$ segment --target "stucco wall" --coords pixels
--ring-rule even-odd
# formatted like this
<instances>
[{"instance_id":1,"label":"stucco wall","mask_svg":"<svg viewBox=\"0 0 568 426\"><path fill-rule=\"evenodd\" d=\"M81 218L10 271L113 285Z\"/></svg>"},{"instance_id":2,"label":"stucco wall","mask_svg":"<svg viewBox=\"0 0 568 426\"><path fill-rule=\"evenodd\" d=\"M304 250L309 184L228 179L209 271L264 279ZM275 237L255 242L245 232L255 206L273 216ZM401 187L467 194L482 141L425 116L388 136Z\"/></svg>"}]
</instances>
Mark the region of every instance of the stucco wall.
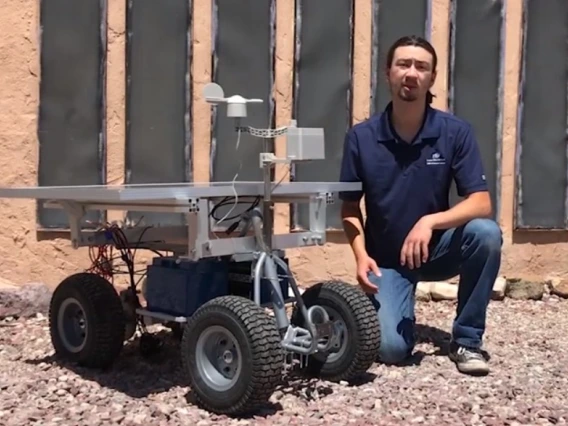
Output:
<instances>
[{"instance_id":1,"label":"stucco wall","mask_svg":"<svg viewBox=\"0 0 568 426\"><path fill-rule=\"evenodd\" d=\"M36 185L37 180L37 116L39 93L39 5L37 0L14 0L0 5L0 27L4 29L0 38L0 167L0 186ZM568 275L568 232L513 232L516 133L519 63L521 40L522 0L509 0L506 11L506 31L502 158L500 190L501 209L500 221L505 237L502 274L509 276L541 277ZM42 281L53 287L67 274L89 266L88 255L86 249L72 250L67 240L58 238L54 233L37 233L35 203L30 201L0 200L0 213L3 225L0 229L0 277L19 284L32 281ZM108 7L108 55L107 84L108 180L110 184L121 184L124 178L125 36L125 1L110 1ZM192 84L193 88L193 144L194 178L197 182L209 179L209 107L200 99L202 86L211 79L211 6L208 0L194 1ZM330 233L326 247L290 251L291 261L300 282L307 283L331 277L353 280L355 268L352 254L340 233ZM286 124L291 117L293 88L292 84L294 45L294 0L277 0L275 99L277 108L276 126ZM353 116L355 122L368 116L370 109L371 25L372 21L371 0L357 0L355 11ZM446 109L448 68L449 30L449 0L432 0L432 39L440 58L439 75L435 89L435 107ZM279 205L276 222L279 230L285 230L288 222L288 209ZM121 212L111 212L109 219L121 218ZM277 141L277 150L281 149L281 141Z\"/></svg>"}]
</instances>

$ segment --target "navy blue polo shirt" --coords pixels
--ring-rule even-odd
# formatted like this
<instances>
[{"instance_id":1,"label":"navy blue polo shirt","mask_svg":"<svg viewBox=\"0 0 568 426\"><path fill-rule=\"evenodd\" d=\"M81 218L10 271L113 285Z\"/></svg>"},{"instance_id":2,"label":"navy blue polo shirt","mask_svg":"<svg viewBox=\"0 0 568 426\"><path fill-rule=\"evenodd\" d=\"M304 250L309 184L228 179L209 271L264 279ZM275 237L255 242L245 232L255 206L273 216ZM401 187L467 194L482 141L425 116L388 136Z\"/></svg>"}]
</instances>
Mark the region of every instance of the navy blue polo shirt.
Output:
<instances>
[{"instance_id":1,"label":"navy blue polo shirt","mask_svg":"<svg viewBox=\"0 0 568 426\"><path fill-rule=\"evenodd\" d=\"M425 215L447 210L449 206L449 193L452 180L455 180L459 196L465 196L474 192L488 190L478 145L471 125L458 117L428 106L421 130L412 144L401 140L396 134L390 120L392 103L384 111L352 127L346 134L340 174L340 182L362 182L362 192L348 192L339 194L340 199L348 201L359 201L364 194L366 210L365 236L367 253L381 266L386 267L400 265L400 253L404 240L417 221ZM436 233L432 240L433 244L440 233Z\"/></svg>"}]
</instances>

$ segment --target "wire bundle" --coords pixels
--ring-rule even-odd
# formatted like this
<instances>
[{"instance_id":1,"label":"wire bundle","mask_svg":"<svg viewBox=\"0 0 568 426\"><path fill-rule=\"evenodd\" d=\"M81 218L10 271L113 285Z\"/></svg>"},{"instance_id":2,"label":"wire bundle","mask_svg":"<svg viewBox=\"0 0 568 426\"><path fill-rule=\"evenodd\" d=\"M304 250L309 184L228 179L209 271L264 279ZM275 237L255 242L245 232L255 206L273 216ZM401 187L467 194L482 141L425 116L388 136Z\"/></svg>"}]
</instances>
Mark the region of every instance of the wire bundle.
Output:
<instances>
[{"instance_id":1,"label":"wire bundle","mask_svg":"<svg viewBox=\"0 0 568 426\"><path fill-rule=\"evenodd\" d=\"M138 273L135 270L135 261L136 247L133 251L129 246L128 240L122 229L116 224L106 224L98 231L104 233L107 241L112 241L112 243L105 244L95 247L89 247L89 255L92 263L88 271L97 274L114 283L114 276L118 274L129 274L131 287L135 288L137 284L134 277ZM126 266L127 270L125 271L114 266L116 260L121 259ZM137 245L139 245L145 231L149 228L145 228L141 235ZM118 253L114 254L116 248Z\"/></svg>"},{"instance_id":2,"label":"wire bundle","mask_svg":"<svg viewBox=\"0 0 568 426\"><path fill-rule=\"evenodd\" d=\"M211 209L210 213L210 217L214 219L218 223L225 221L231 221L237 219L247 212L249 212L259 205L260 201L260 197L256 197L252 204L250 201L238 200L238 197L231 197L227 196L220 201ZM231 204L233 204L233 208L228 213L225 217L220 218L215 215L218 209ZM249 204L249 206L244 212L238 213L232 216L227 215L232 211L235 206L241 204Z\"/></svg>"}]
</instances>

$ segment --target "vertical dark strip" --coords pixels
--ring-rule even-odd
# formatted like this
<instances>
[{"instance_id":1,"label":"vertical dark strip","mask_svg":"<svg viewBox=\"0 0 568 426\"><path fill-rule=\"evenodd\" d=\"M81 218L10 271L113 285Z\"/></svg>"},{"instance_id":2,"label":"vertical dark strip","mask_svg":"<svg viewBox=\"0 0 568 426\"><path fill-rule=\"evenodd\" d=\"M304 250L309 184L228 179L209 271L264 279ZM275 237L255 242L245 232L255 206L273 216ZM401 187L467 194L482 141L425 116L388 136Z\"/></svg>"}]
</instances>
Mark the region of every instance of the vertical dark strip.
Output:
<instances>
[{"instance_id":1,"label":"vertical dark strip","mask_svg":"<svg viewBox=\"0 0 568 426\"><path fill-rule=\"evenodd\" d=\"M43 0L40 5L41 47L40 61L41 71L38 128L39 151L38 182L39 186L99 185L105 183L106 175L106 102L105 95L106 75L107 13L105 0L86 0L79 2L72 0ZM39 226L43 228L68 228L69 224L65 212L53 209L45 209L39 202L37 209ZM105 218L104 212L90 211L85 217L84 227L92 227Z\"/></svg>"},{"instance_id":2,"label":"vertical dark strip","mask_svg":"<svg viewBox=\"0 0 568 426\"><path fill-rule=\"evenodd\" d=\"M565 56L568 39L568 2L561 0L539 1L525 0L522 79L520 90L522 97L519 103L519 111L517 173L518 178L516 223L519 228L561 229L566 228L566 211L565 207L567 179L566 174L568 161L566 157L568 104L567 93L568 64Z\"/></svg>"},{"instance_id":3,"label":"vertical dark strip","mask_svg":"<svg viewBox=\"0 0 568 426\"><path fill-rule=\"evenodd\" d=\"M295 164L292 178L296 181L338 181L345 134L351 125L352 96L353 1L341 0L302 0L296 3L297 22L302 24L297 28L294 107L293 115L298 127L323 127L325 135L325 160ZM309 224L308 206L304 203L296 207L293 226L297 228L307 228ZM341 221L339 213L340 204L329 205L327 227L341 230Z\"/></svg>"},{"instance_id":4,"label":"vertical dark strip","mask_svg":"<svg viewBox=\"0 0 568 426\"><path fill-rule=\"evenodd\" d=\"M450 6L449 37L448 62L448 80L449 86L447 92L448 104L448 108L451 112L454 108L454 89L455 87L453 83L454 79L455 59L456 27L456 3L454 0L450 0Z\"/></svg>"},{"instance_id":5,"label":"vertical dark strip","mask_svg":"<svg viewBox=\"0 0 568 426\"><path fill-rule=\"evenodd\" d=\"M455 87L454 83L455 55L456 51L455 47L456 39L456 3L454 0L450 0L450 10L449 33L448 65L448 88L447 93L448 103L448 111L454 111L454 91ZM455 182L452 182L450 187L449 202L450 208L457 204L460 200Z\"/></svg>"},{"instance_id":6,"label":"vertical dark strip","mask_svg":"<svg viewBox=\"0 0 568 426\"><path fill-rule=\"evenodd\" d=\"M302 8L301 6L302 0L295 0L295 17L294 50L294 60L293 83L293 109L292 116L294 117L298 109L299 89L299 71L301 55L302 21ZM299 225L298 217L299 219L299 204L295 203L290 204L290 210L289 225L291 230L297 229ZM296 168L294 163L291 163L289 171L290 170L289 178L292 183L296 178Z\"/></svg>"},{"instance_id":7,"label":"vertical dark strip","mask_svg":"<svg viewBox=\"0 0 568 426\"><path fill-rule=\"evenodd\" d=\"M498 216L500 157L502 133L502 96L504 14L504 0L477 0L473 2L466 0L452 0L451 11L452 23L450 45L451 74L449 81L449 109L458 117L466 120L473 126L478 142L493 203L495 216ZM454 189L452 193L452 205L458 200Z\"/></svg>"},{"instance_id":8,"label":"vertical dark strip","mask_svg":"<svg viewBox=\"0 0 568 426\"><path fill-rule=\"evenodd\" d=\"M259 98L263 100L263 104L247 104L248 116L241 121L241 125L259 128L274 128L275 114L274 101L272 92L274 83L275 9L274 1L243 0L236 2L228 0L213 0L212 24L213 44L213 80L223 88L226 97L240 95L246 98ZM212 182L252 181L262 180L262 170L259 165L259 154L267 149L273 152L274 140L254 137L247 133L241 133L239 141L234 119L226 117L227 105L219 105L212 110L211 160L210 177ZM233 200L230 200L228 206L217 209L216 218L222 218L231 210L231 217L246 209L249 205L241 204L233 210ZM227 220L220 225L225 226L231 221Z\"/></svg>"},{"instance_id":9,"label":"vertical dark strip","mask_svg":"<svg viewBox=\"0 0 568 426\"><path fill-rule=\"evenodd\" d=\"M435 0L426 0L426 17L425 21L424 34L426 39L431 42L432 30L432 2Z\"/></svg>"},{"instance_id":10,"label":"vertical dark strip","mask_svg":"<svg viewBox=\"0 0 568 426\"><path fill-rule=\"evenodd\" d=\"M191 2L187 0L129 0L127 9L126 116L126 183L131 184L160 183L177 183L191 180L191 157L190 103L191 19ZM146 225L171 225L183 223L183 215L179 214L148 212L131 212L129 218L137 223L141 218Z\"/></svg>"},{"instance_id":11,"label":"vertical dark strip","mask_svg":"<svg viewBox=\"0 0 568 426\"><path fill-rule=\"evenodd\" d=\"M234 3L227 0L215 0L214 5L214 31L213 80L222 87L227 97L238 94L246 98L261 98L264 104L247 104L248 115L241 124L259 128L273 128L274 103L271 91L273 84L274 26L273 1L260 3L250 0ZM241 134L239 150L235 152L237 136L233 119L226 117L226 105L216 108L213 130L212 165L212 180L217 181L231 181L239 168L239 162L244 161L237 180L262 179L262 172L258 165L258 156L262 150L262 139L255 138L247 134Z\"/></svg>"},{"instance_id":12,"label":"vertical dark strip","mask_svg":"<svg viewBox=\"0 0 568 426\"><path fill-rule=\"evenodd\" d=\"M524 110L523 105L526 68L526 56L527 34L528 18L527 20L528 10L528 0L523 0L522 18L521 49L519 60L519 70L520 68L518 87L518 102L517 109L516 138L515 161L516 186L515 201L514 218L513 222L516 229L523 227L523 222L522 206L523 202L522 187L522 174L520 173L522 145L521 142L522 138L521 136Z\"/></svg>"},{"instance_id":13,"label":"vertical dark strip","mask_svg":"<svg viewBox=\"0 0 568 426\"><path fill-rule=\"evenodd\" d=\"M386 61L387 52L391 45L400 37L410 35L417 35L428 38L429 24L429 0L373 0L372 49L372 68L371 77L372 81L371 94L373 100L371 104L371 114L382 111L390 100L390 94L385 77Z\"/></svg>"}]
</instances>

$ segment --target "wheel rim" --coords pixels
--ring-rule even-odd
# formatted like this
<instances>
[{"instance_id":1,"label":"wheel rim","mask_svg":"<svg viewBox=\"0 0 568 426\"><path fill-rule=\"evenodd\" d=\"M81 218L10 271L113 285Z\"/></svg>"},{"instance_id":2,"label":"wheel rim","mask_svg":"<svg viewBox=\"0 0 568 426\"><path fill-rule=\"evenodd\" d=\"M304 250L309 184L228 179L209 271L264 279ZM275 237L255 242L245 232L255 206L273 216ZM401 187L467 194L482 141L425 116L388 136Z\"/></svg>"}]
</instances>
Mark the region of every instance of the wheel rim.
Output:
<instances>
[{"instance_id":1,"label":"wheel rim","mask_svg":"<svg viewBox=\"0 0 568 426\"><path fill-rule=\"evenodd\" d=\"M211 388L217 391L225 391L231 388L238 380L240 376L242 368L242 356L241 351L236 339L232 333L224 327L218 326L211 326L204 330L199 337L196 347L196 366L201 379Z\"/></svg>"},{"instance_id":2,"label":"wheel rim","mask_svg":"<svg viewBox=\"0 0 568 426\"><path fill-rule=\"evenodd\" d=\"M338 351L330 351L326 353L318 353L314 354L315 358L319 358L327 363L333 363L339 360L345 353L347 348L348 340L348 334L347 327L345 321L338 311L328 306L320 305L325 309L329 316L329 320L332 322L338 321L342 327L342 331L340 335L340 347ZM326 343L328 339L324 338L322 341ZM320 319L318 314L318 320L322 320Z\"/></svg>"},{"instance_id":3,"label":"wheel rim","mask_svg":"<svg viewBox=\"0 0 568 426\"><path fill-rule=\"evenodd\" d=\"M88 326L84 310L78 300L74 298L68 298L62 303L58 312L57 328L65 349L73 353L77 353L83 349L86 343L88 330Z\"/></svg>"}]
</instances>

